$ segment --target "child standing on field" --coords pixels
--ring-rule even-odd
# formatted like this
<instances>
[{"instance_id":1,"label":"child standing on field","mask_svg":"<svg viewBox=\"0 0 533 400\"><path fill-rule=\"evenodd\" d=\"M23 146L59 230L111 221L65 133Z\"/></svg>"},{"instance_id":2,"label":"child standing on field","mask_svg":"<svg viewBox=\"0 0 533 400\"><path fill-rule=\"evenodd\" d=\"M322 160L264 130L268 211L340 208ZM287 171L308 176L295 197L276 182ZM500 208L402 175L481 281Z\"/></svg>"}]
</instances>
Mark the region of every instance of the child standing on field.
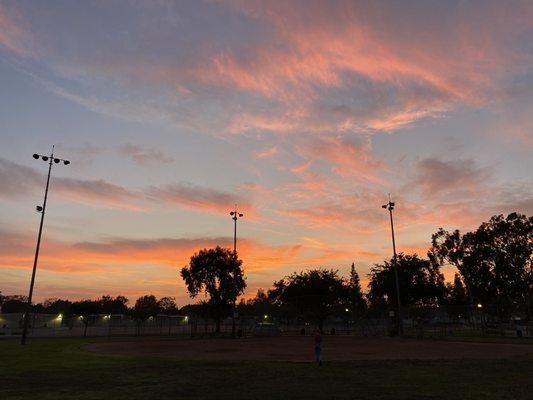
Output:
<instances>
[{"instance_id":1,"label":"child standing on field","mask_svg":"<svg viewBox=\"0 0 533 400\"><path fill-rule=\"evenodd\" d=\"M315 353L316 361L320 367L322 364L322 360L321 356L322 350L322 337L319 329L317 329L316 332L314 340L315 348Z\"/></svg>"}]
</instances>

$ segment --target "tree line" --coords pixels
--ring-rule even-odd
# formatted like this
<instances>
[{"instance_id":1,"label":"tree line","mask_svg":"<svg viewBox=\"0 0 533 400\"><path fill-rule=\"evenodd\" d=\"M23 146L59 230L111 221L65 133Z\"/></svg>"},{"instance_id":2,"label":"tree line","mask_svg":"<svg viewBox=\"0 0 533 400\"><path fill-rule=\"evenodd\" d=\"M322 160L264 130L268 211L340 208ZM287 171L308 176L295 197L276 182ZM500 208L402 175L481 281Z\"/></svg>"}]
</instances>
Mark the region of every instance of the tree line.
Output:
<instances>
[{"instance_id":1,"label":"tree line","mask_svg":"<svg viewBox=\"0 0 533 400\"><path fill-rule=\"evenodd\" d=\"M247 287L242 262L233 250L218 247L211 249L203 249L191 256L189 263L179 271L191 298L204 297L202 301L179 308L174 298L166 297L159 299L152 295L141 296L130 308L125 296L112 297L107 295L95 300L70 301L58 299L49 299L33 306L34 312L80 316L87 323L91 314L127 314L139 321L161 314L172 315L193 315L214 320L218 332L222 321L235 310L238 315L291 320L300 319L315 322L320 328L328 316L335 316L352 321L365 317L381 315L397 303L396 296L393 258L374 265L368 275L369 283L365 294L362 290L359 276L353 263L348 277L342 277L336 269L316 268L294 273L274 282L270 289L257 291L256 297L234 304ZM459 230L451 231L440 229L432 236L431 246L425 258L415 254L398 254L396 261L400 290L401 307L443 307L452 317L467 316L479 303L485 312L504 321L517 313L527 319L531 318L533 290L533 218L517 213L506 215L497 215L484 222L476 230L462 234ZM23 312L27 299L23 296L4 296L0 294L2 312ZM446 284L441 269L445 265L454 266L457 270L453 282Z\"/></svg>"},{"instance_id":2,"label":"tree line","mask_svg":"<svg viewBox=\"0 0 533 400\"><path fill-rule=\"evenodd\" d=\"M274 282L272 288L267 291L260 290L254 298L240 301L237 310L249 315L269 315L281 318L302 318L315 322L320 328L328 315L356 320L364 316L380 315L397 303L395 284L394 263L398 271L400 302L402 308L443 307L452 317L467 316L473 312L474 307L483 307L483 312L504 321L515 314L531 319L533 288L533 218L517 213L511 213L506 216L496 214L473 231L462 234L459 230L450 232L441 228L432 236L431 247L424 258L416 254L399 253L397 257L374 265L368 274L369 282L366 294L362 292L359 278L353 264L348 278L344 278L334 269L313 269L294 273ZM199 307L216 321L218 330L222 319L230 314L233 304L246 287L241 261L232 250L217 247L213 249L205 249L193 255L188 266L182 267L181 274L192 299L202 293L207 297ZM457 270L452 283L446 283L441 270L444 265L451 265Z\"/></svg>"}]
</instances>

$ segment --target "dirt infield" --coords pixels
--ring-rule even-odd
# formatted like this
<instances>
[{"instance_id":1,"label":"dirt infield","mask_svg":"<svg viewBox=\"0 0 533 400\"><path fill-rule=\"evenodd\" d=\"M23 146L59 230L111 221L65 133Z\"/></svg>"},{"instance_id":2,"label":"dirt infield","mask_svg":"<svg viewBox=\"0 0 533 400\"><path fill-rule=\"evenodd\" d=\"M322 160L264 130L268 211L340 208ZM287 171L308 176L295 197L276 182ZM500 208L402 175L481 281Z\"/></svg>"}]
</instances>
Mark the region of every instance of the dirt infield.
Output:
<instances>
[{"instance_id":1,"label":"dirt infield","mask_svg":"<svg viewBox=\"0 0 533 400\"><path fill-rule=\"evenodd\" d=\"M312 337L277 337L275 338L214 339L185 339L151 340L96 343L88 345L87 349L96 352L120 355L148 355L193 360L262 361L279 361L308 362L313 360L314 350ZM387 338L363 338L332 336L326 336L323 345L323 360L339 361L358 360L394 360L405 359L420 360L443 359L491 359L524 356L533 357L533 345L483 343Z\"/></svg>"}]
</instances>

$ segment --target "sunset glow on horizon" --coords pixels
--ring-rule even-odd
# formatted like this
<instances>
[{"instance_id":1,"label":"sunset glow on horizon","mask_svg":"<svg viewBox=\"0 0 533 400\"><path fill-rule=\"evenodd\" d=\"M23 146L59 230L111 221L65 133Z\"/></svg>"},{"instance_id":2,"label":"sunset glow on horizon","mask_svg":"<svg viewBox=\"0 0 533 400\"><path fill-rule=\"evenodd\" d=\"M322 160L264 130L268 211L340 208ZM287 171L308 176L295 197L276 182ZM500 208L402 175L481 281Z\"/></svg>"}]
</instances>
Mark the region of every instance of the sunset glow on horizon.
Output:
<instances>
[{"instance_id":1,"label":"sunset glow on horizon","mask_svg":"<svg viewBox=\"0 0 533 400\"><path fill-rule=\"evenodd\" d=\"M353 261L365 287L370 266L392 256L388 211L381 209L391 196L396 203L395 224L398 252L425 254L437 228L471 230L494 215L516 211L533 216L533 1L519 1L506 5L496 1L399 2L319 1L52 1L0 0L0 219L0 290L4 295L27 294L39 221L35 206L42 203L47 164L32 158L33 153L49 154L53 143L57 156L71 160L71 165L54 167L34 297L37 301L53 297L80 299L109 294L134 298L146 294L175 297L180 306L191 302L179 273L192 254L205 247L233 247L233 222L229 213L236 204L244 216L238 223L238 248L247 279L246 298L289 273L315 267L334 268L346 277ZM443 272L449 280L455 271L445 266Z\"/></svg>"}]
</instances>

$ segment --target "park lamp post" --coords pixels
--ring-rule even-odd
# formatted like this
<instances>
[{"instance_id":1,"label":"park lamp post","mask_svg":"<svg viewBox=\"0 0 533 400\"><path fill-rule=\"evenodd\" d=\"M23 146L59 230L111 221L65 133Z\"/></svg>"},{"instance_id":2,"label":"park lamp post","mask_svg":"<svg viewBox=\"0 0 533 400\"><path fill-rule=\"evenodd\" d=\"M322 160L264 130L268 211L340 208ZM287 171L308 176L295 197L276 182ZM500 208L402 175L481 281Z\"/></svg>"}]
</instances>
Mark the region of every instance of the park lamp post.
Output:
<instances>
[{"instance_id":1,"label":"park lamp post","mask_svg":"<svg viewBox=\"0 0 533 400\"><path fill-rule=\"evenodd\" d=\"M48 162L48 172L45 190L44 199L42 206L36 206L36 211L41 213L41 217L38 234L33 266L27 303L23 318L23 328L21 342L22 345L26 344L26 340L33 293L40 246L46 208L51 172L53 164L58 164L62 162L65 165L69 165L70 161L54 157L54 146L52 146L52 151L50 155L33 154L33 158L37 160L41 158L43 162Z\"/></svg>"},{"instance_id":2,"label":"park lamp post","mask_svg":"<svg viewBox=\"0 0 533 400\"><path fill-rule=\"evenodd\" d=\"M403 330L402 321L401 306L400 293L398 272L397 261L397 256L395 242L395 238L393 220L393 211L396 204L390 200L390 194L389 196L389 202L381 207L384 209L388 209L390 216L390 220L392 240L393 250L393 267L395 276L395 280L397 303L397 324L398 334L402 336Z\"/></svg>"},{"instance_id":3,"label":"park lamp post","mask_svg":"<svg viewBox=\"0 0 533 400\"><path fill-rule=\"evenodd\" d=\"M237 205L235 205L234 211L231 211L230 214L234 222L234 238L233 245L234 243L233 249L235 257L237 257L236 247L237 243L237 223L238 219L243 217L244 215L237 210ZM235 320L236 316L236 309L237 293L232 307L232 335L234 338L236 331L236 324ZM234 272L234 282L236 288L235 270Z\"/></svg>"},{"instance_id":4,"label":"park lamp post","mask_svg":"<svg viewBox=\"0 0 533 400\"><path fill-rule=\"evenodd\" d=\"M234 220L234 252L236 253L237 233L237 221L238 219L243 217L244 216L243 214L238 212L237 210L237 206L235 204L235 208L234 211L231 211L230 214L231 215L233 220Z\"/></svg>"}]
</instances>

